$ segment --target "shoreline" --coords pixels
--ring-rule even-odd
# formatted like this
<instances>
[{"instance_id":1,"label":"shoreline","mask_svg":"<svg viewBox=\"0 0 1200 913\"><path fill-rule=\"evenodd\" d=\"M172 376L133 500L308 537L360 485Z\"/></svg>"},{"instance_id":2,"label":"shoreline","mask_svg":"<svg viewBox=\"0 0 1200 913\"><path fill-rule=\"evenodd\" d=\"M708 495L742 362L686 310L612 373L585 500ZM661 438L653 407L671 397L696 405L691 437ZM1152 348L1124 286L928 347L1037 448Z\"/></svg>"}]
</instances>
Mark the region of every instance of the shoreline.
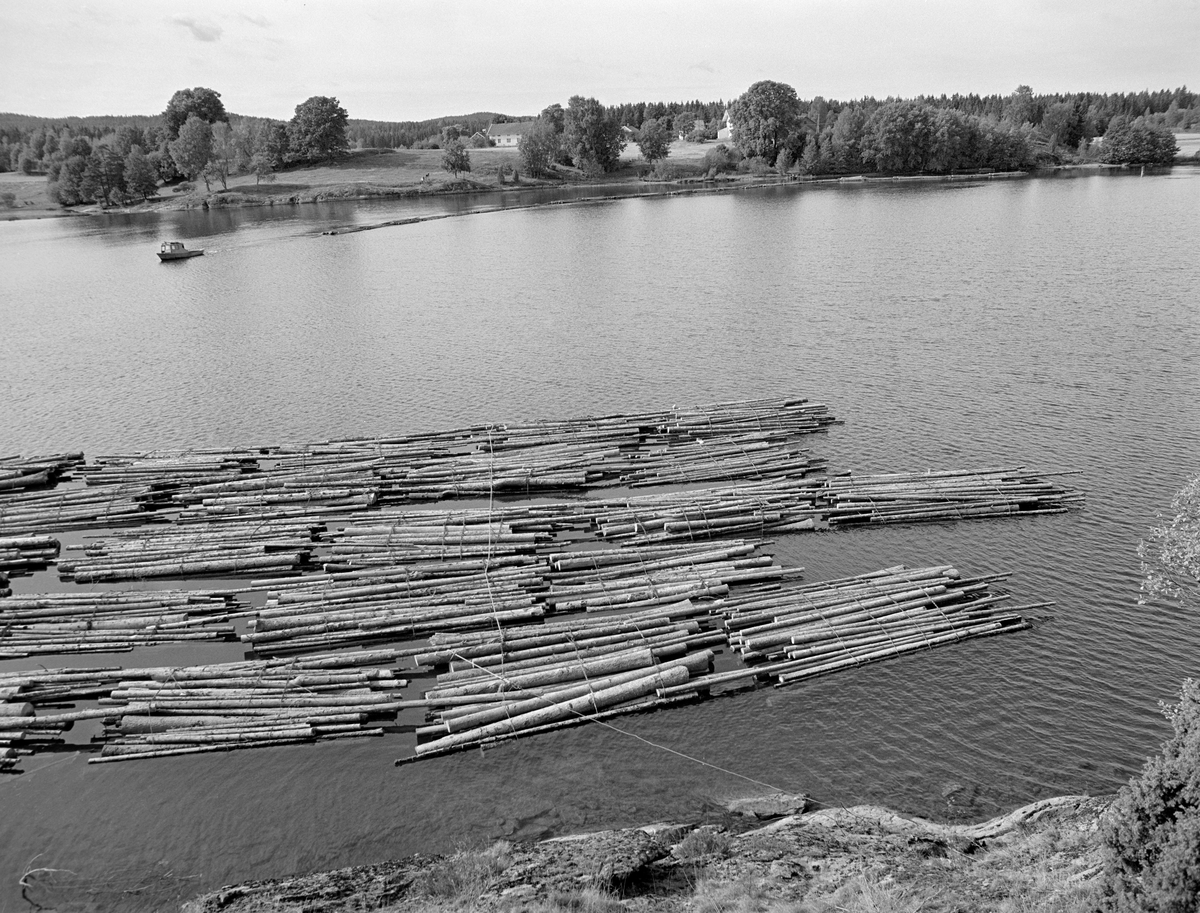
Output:
<instances>
[{"instance_id":1,"label":"shoreline","mask_svg":"<svg viewBox=\"0 0 1200 913\"><path fill-rule=\"evenodd\" d=\"M230 885L197 896L183 905L184 913L282 913L300 903L311 913L367 908L423 911L450 909L555 911L580 908L581 903L605 904L584 909L674 911L740 909L747 896L767 905L804 903L806 910L838 909L855 895L936 901L938 909L988 908L995 902L1025 899L1042 904L1055 900L1082 905L1097 895L1105 858L1098 829L1113 797L1065 796L1041 800L975 825L949 825L901 815L879 806L809 808L803 797L770 796L730 803L728 820L719 824L657 824L559 837L532 843L500 843L438 856L417 855L375 864Z\"/></svg>"},{"instance_id":2,"label":"shoreline","mask_svg":"<svg viewBox=\"0 0 1200 913\"><path fill-rule=\"evenodd\" d=\"M1024 171L935 174L866 174L813 176L735 175L648 180L635 174L594 180L554 180L527 178L519 183L493 183L467 178L435 180L429 184L392 184L373 181L348 181L314 184L287 183L258 185L238 184L226 189L177 196L160 196L135 205L103 207L95 204L56 208L49 200L25 203L34 209L15 208L0 215L0 221L22 221L47 218L126 215L220 209L247 209L327 203L350 203L498 193L517 194L538 193L593 188L598 192L580 198L486 207L460 212L400 219L370 226L356 226L323 233L338 234L466 215L560 205L605 202L636 196L679 196L712 194L770 187L807 187L852 186L897 183L946 183L1043 178L1071 175L1146 171L1146 167L1087 163ZM1186 161L1152 170L1156 172L1199 163ZM44 182L26 181L26 185Z\"/></svg>"}]
</instances>

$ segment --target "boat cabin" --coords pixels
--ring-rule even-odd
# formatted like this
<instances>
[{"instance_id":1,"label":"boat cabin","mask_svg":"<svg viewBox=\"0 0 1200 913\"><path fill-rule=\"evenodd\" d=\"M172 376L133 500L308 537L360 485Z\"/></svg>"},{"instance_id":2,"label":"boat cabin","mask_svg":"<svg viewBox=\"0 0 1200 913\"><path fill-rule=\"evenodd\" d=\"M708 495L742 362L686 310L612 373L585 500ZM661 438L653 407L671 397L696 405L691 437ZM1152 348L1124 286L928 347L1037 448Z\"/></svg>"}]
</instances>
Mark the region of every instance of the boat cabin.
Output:
<instances>
[{"instance_id":1,"label":"boat cabin","mask_svg":"<svg viewBox=\"0 0 1200 913\"><path fill-rule=\"evenodd\" d=\"M166 254L181 253L186 251L185 245L181 242L175 241L165 241L161 243L160 253Z\"/></svg>"}]
</instances>

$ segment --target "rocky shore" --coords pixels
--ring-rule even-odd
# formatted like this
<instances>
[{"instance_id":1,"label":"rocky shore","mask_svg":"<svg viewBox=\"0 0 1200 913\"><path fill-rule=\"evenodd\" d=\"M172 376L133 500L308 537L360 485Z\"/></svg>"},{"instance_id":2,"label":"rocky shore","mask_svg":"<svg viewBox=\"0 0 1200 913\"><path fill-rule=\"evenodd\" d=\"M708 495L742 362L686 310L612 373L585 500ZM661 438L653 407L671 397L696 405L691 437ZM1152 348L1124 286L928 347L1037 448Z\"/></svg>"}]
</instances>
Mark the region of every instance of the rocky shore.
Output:
<instances>
[{"instance_id":1,"label":"rocky shore","mask_svg":"<svg viewBox=\"0 0 1200 913\"><path fill-rule=\"evenodd\" d=\"M1103 856L1098 827L1111 799L1072 796L1043 800L981 824L947 825L903 816L879 807L813 808L801 797L775 797L732 804L727 823L699 826L663 824L565 837L528 844L502 843L443 856L416 856L381 864L230 886L198 897L184 905L185 913L278 913L301 910L316 913L369 910L590 911L796 911L901 911L1034 910L1081 911L1094 909Z\"/></svg>"}]
</instances>

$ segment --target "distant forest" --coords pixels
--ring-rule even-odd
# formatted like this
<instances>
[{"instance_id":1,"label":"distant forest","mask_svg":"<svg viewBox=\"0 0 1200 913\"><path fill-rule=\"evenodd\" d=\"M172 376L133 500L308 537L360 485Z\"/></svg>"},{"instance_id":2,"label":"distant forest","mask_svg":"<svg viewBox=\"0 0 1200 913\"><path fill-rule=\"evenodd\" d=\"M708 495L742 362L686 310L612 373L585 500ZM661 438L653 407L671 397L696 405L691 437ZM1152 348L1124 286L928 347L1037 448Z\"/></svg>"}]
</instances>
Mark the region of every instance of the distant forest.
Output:
<instances>
[{"instance_id":1,"label":"distant forest","mask_svg":"<svg viewBox=\"0 0 1200 913\"><path fill-rule=\"evenodd\" d=\"M1106 160L1117 162L1171 162L1176 149L1168 131L1200 130L1200 95L1186 89L1112 93L1037 94L1024 85L1009 94L920 96L914 99L801 99L789 86L763 81L788 95L782 117L758 118L746 106L750 91L737 100L632 102L606 107L589 98L610 130L628 127L650 161L646 137L652 134L701 142L715 139L731 104L744 125L734 150L717 147L722 160L713 167L792 169L812 175L861 171L943 171L977 167L1006 170L1071 161L1094 160L1094 140L1105 136ZM470 137L472 145L490 145L483 135L490 124L539 118L490 112L399 122L354 119L331 98L316 96L297 107L297 116L288 122L226 113L217 91L200 88L178 91L162 114L49 118L0 112L0 170L47 176L54 197L64 204L153 195L158 185L186 179L225 182L229 175L248 172L266 180L287 167L331 159L355 149L438 148L447 136ZM785 122L787 136L763 143L762 128L778 132ZM930 134L921 144L906 138L916 127ZM180 133L190 113L203 123ZM745 125L754 122L756 139Z\"/></svg>"},{"instance_id":2,"label":"distant forest","mask_svg":"<svg viewBox=\"0 0 1200 913\"><path fill-rule=\"evenodd\" d=\"M1102 136L1113 117L1144 118L1147 125L1182 131L1200 129L1200 94L1182 88L1124 93L1072 93L1038 94L1027 91L1003 95L961 94L917 97L911 100L936 108L944 108L998 121L1007 117L1011 122L1013 99L1020 94L1026 122L1037 128L1054 105L1067 104L1084 116L1083 130L1093 137ZM23 169L20 160L21 152L30 153L35 134L80 137L96 141L115 135L120 126L134 126L149 134L163 127L163 115L97 116L50 118L0 112L0 171L32 169L26 173L42 173L47 170L37 156L29 155ZM436 147L444 127L455 126L466 135L485 130L490 124L534 119L535 113L516 116L493 112L480 112L415 121L384 121L349 118L347 132L352 149ZM697 101L632 102L609 106L621 124L638 131L647 119L673 118L685 113L694 113L714 137L728 104L725 100ZM892 99L879 100L873 97L843 101L818 97L801 101L814 115L835 116L848 105L871 110ZM269 124L271 119L229 114L230 125L242 123Z\"/></svg>"}]
</instances>

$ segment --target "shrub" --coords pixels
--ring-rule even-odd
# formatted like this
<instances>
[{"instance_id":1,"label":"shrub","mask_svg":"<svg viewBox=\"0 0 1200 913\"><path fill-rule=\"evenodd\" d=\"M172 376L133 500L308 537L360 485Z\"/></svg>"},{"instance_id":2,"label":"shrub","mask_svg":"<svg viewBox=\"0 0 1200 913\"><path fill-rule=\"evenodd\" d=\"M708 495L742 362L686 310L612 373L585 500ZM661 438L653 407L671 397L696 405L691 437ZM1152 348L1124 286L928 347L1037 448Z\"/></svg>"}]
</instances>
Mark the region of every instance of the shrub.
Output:
<instances>
[{"instance_id":1,"label":"shrub","mask_svg":"<svg viewBox=\"0 0 1200 913\"><path fill-rule=\"evenodd\" d=\"M772 168L765 158L756 156L750 158L744 159L738 163L737 170L742 173L750 173L756 176L764 176L772 172Z\"/></svg>"},{"instance_id":2,"label":"shrub","mask_svg":"<svg viewBox=\"0 0 1200 913\"><path fill-rule=\"evenodd\" d=\"M1163 746L1162 755L1148 760L1141 775L1121 791L1104 823L1103 838L1109 857L1104 874L1103 895L1104 908L1111 911L1148 911L1152 913L1193 913L1200 908L1196 899L1200 897L1200 682L1190 679L1184 681L1179 704L1162 707L1175 733Z\"/></svg>"},{"instance_id":3,"label":"shrub","mask_svg":"<svg viewBox=\"0 0 1200 913\"><path fill-rule=\"evenodd\" d=\"M1200 474L1190 479L1177 494L1171 505L1175 513L1170 517L1160 516L1150 535L1139 544L1138 554L1142 565L1144 598L1160 597L1185 601L1191 596L1200 597Z\"/></svg>"},{"instance_id":4,"label":"shrub","mask_svg":"<svg viewBox=\"0 0 1200 913\"><path fill-rule=\"evenodd\" d=\"M693 829L676 847L673 854L682 861L687 862L699 861L713 857L724 858L729 855L732 839L728 834L710 827Z\"/></svg>"},{"instance_id":5,"label":"shrub","mask_svg":"<svg viewBox=\"0 0 1200 913\"><path fill-rule=\"evenodd\" d=\"M0 205L2 205L6 208L14 208L16 204L16 196L14 192L4 192L0 194Z\"/></svg>"},{"instance_id":6,"label":"shrub","mask_svg":"<svg viewBox=\"0 0 1200 913\"><path fill-rule=\"evenodd\" d=\"M660 159L654 163L654 165L650 172L651 176L656 180L666 181L675 180L681 176L681 169L673 163Z\"/></svg>"},{"instance_id":7,"label":"shrub","mask_svg":"<svg viewBox=\"0 0 1200 913\"><path fill-rule=\"evenodd\" d=\"M742 157L739 151L722 143L707 151L703 158L703 169L712 176L718 173L734 171Z\"/></svg>"},{"instance_id":8,"label":"shrub","mask_svg":"<svg viewBox=\"0 0 1200 913\"><path fill-rule=\"evenodd\" d=\"M494 878L509 866L508 844L500 842L485 851L475 851L463 850L443 858L423 872L414 884L415 891L428 897L449 900L467 900L476 898L485 891Z\"/></svg>"}]
</instances>

